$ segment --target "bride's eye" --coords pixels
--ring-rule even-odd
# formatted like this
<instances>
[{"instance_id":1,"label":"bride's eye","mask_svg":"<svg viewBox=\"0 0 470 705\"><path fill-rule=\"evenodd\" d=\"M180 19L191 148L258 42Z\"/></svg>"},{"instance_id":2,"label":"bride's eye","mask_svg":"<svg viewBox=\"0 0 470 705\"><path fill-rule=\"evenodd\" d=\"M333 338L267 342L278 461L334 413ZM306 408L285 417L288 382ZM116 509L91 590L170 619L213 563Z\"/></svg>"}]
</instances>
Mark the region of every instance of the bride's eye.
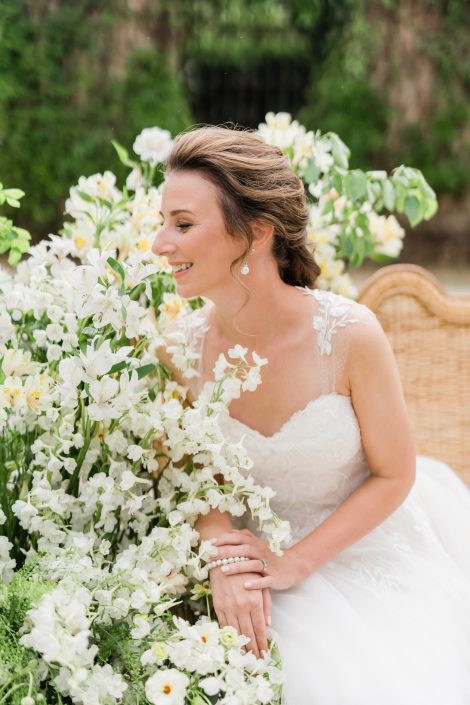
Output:
<instances>
[{"instance_id":1,"label":"bride's eye","mask_svg":"<svg viewBox=\"0 0 470 705\"><path fill-rule=\"evenodd\" d=\"M185 231L191 226L191 224L186 222L180 222L178 223L177 224L177 228L182 231L184 232Z\"/></svg>"}]
</instances>

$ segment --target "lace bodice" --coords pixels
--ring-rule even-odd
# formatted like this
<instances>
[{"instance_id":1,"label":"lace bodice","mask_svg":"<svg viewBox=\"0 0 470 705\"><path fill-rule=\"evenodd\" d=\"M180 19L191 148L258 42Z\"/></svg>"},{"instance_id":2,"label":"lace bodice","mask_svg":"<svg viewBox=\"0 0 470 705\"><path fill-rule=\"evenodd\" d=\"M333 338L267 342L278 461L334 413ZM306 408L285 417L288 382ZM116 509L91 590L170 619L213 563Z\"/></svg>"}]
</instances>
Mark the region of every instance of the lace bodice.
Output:
<instances>
[{"instance_id":1,"label":"lace bodice","mask_svg":"<svg viewBox=\"0 0 470 705\"><path fill-rule=\"evenodd\" d=\"M275 434L266 436L227 414L219 419L223 431L234 441L242 441L254 463L251 473L259 484L271 486L277 493L271 504L280 517L290 521L293 541L297 541L320 523L370 474L362 446L359 426L350 397L338 393L336 386L345 364L349 347L350 329L353 325L369 325L374 315L368 308L342 296L321 290L304 288L304 292L312 297L312 332L316 341L312 363L318 372L318 394L302 409L293 414ZM208 327L204 310L200 310L189 316L185 322L185 332L192 352L201 359L203 354L204 335ZM201 369L199 364L192 380L187 380L196 396L203 382L197 376ZM248 518L242 517L243 525L255 529Z\"/></svg>"}]
</instances>

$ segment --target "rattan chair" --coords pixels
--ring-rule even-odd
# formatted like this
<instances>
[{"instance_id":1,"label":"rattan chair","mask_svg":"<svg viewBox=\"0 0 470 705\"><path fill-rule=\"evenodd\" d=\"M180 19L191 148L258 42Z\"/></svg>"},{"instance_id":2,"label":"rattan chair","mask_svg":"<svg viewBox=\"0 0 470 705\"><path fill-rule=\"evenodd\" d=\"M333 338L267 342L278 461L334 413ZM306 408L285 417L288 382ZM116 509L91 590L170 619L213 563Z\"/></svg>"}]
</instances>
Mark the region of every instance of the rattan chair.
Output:
<instances>
[{"instance_id":1,"label":"rattan chair","mask_svg":"<svg viewBox=\"0 0 470 705\"><path fill-rule=\"evenodd\" d=\"M470 295L447 295L430 273L417 265L397 264L381 268L365 282L357 299L376 313L392 345L399 369L418 453L446 461L470 487Z\"/></svg>"}]
</instances>

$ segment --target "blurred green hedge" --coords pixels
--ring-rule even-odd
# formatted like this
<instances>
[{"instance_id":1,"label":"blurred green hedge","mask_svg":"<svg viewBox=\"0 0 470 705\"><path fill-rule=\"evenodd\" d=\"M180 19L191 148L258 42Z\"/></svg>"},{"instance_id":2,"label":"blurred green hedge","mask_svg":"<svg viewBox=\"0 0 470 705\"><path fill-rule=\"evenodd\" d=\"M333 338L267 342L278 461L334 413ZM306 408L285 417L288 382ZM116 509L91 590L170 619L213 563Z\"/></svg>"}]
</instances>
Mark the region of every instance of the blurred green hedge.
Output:
<instances>
[{"instance_id":1,"label":"blurred green hedge","mask_svg":"<svg viewBox=\"0 0 470 705\"><path fill-rule=\"evenodd\" d=\"M266 105L273 111L289 109L310 129L335 130L352 149L352 167L390 168L404 161L421 169L438 193L460 194L470 188L470 55L470 3L457 0L281 0L142 0L138 17L128 0L36 0L1 0L0 5L0 178L6 185L21 187L26 193L19 223L38 234L57 227L68 189L80 175L111 168L122 175L110 143L113 138L131 149L134 136L145 126L158 125L175 133L195 122L233 120L255 127L263 119ZM400 90L400 76L393 75L393 57L400 56L400 38L393 30L404 11L414 16L410 25L416 52L431 68L432 101L425 112L417 105L418 120L402 120L392 99ZM412 66L406 79L418 88L411 99L419 101L420 67ZM115 39L121 30L137 27L138 42L129 31L125 48ZM380 61L388 78L380 82L375 74ZM279 81L267 74L279 72Z\"/></svg>"}]
</instances>

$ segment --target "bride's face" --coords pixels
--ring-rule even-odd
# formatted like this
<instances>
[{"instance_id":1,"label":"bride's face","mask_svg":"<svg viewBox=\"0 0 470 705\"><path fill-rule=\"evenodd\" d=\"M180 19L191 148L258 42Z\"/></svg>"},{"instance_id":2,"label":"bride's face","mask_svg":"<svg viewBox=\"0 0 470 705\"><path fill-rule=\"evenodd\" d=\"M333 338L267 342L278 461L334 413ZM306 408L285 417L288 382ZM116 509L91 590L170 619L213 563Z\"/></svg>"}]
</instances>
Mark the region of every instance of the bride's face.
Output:
<instances>
[{"instance_id":1,"label":"bride's face","mask_svg":"<svg viewBox=\"0 0 470 705\"><path fill-rule=\"evenodd\" d=\"M193 171L172 172L165 180L162 193L162 214L165 222L156 235L152 250L156 255L167 257L175 276L177 292L185 298L208 295L212 291L219 290L233 282L230 272L230 265L244 250L244 242L232 237L227 233L217 197L218 193L216 186L205 177Z\"/></svg>"}]
</instances>

